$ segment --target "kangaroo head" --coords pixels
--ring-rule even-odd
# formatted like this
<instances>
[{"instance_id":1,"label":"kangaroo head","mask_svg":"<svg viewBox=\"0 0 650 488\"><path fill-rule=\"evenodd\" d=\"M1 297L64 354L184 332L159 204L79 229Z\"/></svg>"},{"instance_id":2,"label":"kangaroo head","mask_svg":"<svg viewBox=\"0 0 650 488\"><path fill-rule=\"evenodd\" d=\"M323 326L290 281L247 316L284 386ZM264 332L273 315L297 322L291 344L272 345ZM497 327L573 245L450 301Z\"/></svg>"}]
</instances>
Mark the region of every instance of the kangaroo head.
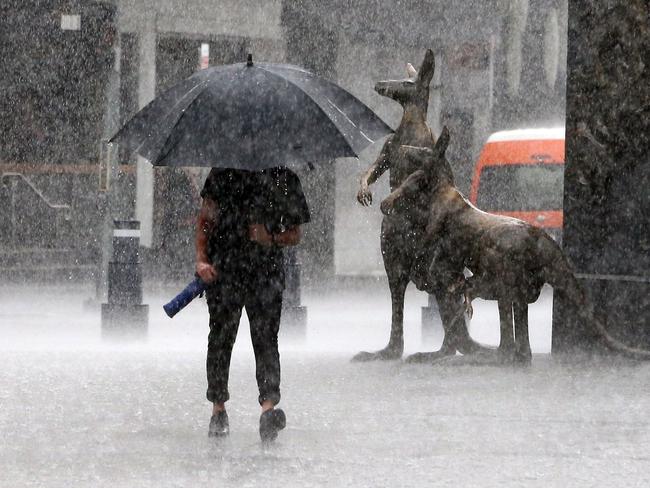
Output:
<instances>
[{"instance_id":1,"label":"kangaroo head","mask_svg":"<svg viewBox=\"0 0 650 488\"><path fill-rule=\"evenodd\" d=\"M411 104L418 106L425 111L428 106L429 90L429 86L434 74L435 66L435 59L432 49L428 49L418 72L410 63L406 65L408 77L400 80L388 80L376 82L375 91L381 95L391 98L397 101L405 108Z\"/></svg>"}]
</instances>

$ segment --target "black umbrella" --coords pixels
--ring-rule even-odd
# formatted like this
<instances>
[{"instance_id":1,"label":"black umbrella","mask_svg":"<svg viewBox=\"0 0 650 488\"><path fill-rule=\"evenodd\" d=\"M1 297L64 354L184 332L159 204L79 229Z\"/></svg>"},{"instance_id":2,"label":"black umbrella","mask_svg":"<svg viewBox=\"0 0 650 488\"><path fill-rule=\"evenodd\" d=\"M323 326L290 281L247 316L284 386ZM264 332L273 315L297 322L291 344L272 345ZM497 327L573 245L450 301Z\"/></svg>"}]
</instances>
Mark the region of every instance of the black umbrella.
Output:
<instances>
[{"instance_id":1,"label":"black umbrella","mask_svg":"<svg viewBox=\"0 0 650 488\"><path fill-rule=\"evenodd\" d=\"M142 156L157 166L206 166L257 170L282 165L292 167L344 157L354 157L369 145L393 131L359 100L337 85L296 66L253 62L249 54L248 62L205 69L179 83L154 100L133 117L111 140Z\"/></svg>"}]
</instances>

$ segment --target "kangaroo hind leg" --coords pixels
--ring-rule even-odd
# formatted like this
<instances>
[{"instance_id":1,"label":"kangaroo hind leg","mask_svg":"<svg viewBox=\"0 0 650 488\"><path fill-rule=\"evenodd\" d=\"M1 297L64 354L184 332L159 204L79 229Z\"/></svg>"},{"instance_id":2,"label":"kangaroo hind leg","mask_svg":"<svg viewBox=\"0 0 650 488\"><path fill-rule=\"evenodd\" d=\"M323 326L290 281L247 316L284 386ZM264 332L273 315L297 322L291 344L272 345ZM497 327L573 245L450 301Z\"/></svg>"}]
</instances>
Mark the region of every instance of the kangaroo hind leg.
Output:
<instances>
[{"instance_id":1,"label":"kangaroo hind leg","mask_svg":"<svg viewBox=\"0 0 650 488\"><path fill-rule=\"evenodd\" d=\"M508 299L498 299L498 305L500 325L500 342L498 348L499 355L503 363L508 363L513 360L515 351L515 340L513 328L513 302Z\"/></svg>"}]
</instances>

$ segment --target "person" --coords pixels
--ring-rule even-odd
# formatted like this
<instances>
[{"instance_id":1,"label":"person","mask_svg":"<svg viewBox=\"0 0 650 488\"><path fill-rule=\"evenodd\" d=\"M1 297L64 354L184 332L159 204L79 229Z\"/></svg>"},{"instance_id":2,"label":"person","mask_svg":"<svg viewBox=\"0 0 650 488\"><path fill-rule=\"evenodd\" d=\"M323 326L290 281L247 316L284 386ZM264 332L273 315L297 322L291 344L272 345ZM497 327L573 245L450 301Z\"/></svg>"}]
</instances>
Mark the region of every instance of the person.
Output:
<instances>
[{"instance_id":1,"label":"person","mask_svg":"<svg viewBox=\"0 0 650 488\"><path fill-rule=\"evenodd\" d=\"M196 235L196 274L208 284L206 292L210 321L206 366L208 387L206 397L214 405L208 433L211 438L229 435L229 422L224 403L229 399L228 380L231 355L239 324L242 308L246 307L256 364L256 373L261 409L259 430L262 441L272 441L286 424L285 412L275 406L280 402L280 361L278 349L278 336L284 286L284 247L297 245L301 238L301 225L310 221L310 213L297 175L285 168L280 167L257 172L229 169L212 169L205 182L201 195L203 199L197 222Z\"/></svg>"}]
</instances>

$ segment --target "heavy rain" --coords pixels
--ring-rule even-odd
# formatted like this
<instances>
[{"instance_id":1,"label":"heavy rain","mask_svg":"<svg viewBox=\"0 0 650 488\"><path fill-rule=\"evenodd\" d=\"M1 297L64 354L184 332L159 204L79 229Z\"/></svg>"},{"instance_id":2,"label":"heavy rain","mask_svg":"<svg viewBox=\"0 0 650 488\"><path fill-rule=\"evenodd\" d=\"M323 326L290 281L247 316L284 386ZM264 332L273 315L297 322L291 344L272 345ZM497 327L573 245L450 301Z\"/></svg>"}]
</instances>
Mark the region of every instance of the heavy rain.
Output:
<instances>
[{"instance_id":1,"label":"heavy rain","mask_svg":"<svg viewBox=\"0 0 650 488\"><path fill-rule=\"evenodd\" d=\"M295 0L3 0L0 6L0 415L0 487L342 486L357 487L477 486L650 486L650 163L649 7L647 0L451 0Z\"/></svg>"}]
</instances>

